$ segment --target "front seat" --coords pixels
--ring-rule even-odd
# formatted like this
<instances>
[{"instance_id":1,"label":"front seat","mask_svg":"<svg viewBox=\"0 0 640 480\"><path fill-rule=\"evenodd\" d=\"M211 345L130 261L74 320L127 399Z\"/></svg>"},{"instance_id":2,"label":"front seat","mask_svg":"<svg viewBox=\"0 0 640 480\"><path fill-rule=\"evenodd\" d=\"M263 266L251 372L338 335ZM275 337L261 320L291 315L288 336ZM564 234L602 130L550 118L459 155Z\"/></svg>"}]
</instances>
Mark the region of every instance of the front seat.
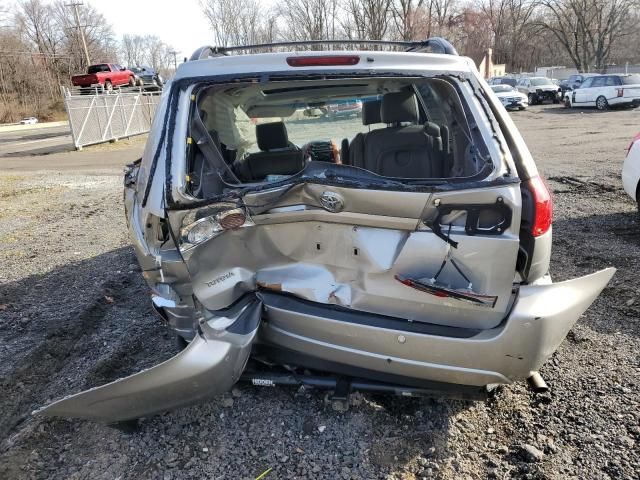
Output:
<instances>
[{"instance_id":1,"label":"front seat","mask_svg":"<svg viewBox=\"0 0 640 480\"><path fill-rule=\"evenodd\" d=\"M365 137L363 168L384 176L407 178L438 178L443 176L442 139L440 135L440 128L434 124L419 125L417 100L413 91L402 91L385 94L382 99L381 108L381 120L389 127L369 132Z\"/></svg>"},{"instance_id":2,"label":"front seat","mask_svg":"<svg viewBox=\"0 0 640 480\"><path fill-rule=\"evenodd\" d=\"M288 141L288 135L284 122L275 122L256 125L256 135L259 152L250 154L234 164L234 169L241 181L257 181L262 180L268 175L292 175L303 169L305 164L303 151L299 149Z\"/></svg>"}]
</instances>

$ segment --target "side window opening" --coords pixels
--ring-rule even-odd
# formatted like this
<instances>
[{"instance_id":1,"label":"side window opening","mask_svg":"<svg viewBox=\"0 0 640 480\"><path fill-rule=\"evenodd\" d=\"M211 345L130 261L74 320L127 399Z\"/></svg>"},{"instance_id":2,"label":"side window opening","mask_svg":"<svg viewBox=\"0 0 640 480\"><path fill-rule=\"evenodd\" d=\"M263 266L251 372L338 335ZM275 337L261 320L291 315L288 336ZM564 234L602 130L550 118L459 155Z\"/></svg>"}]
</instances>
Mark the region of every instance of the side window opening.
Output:
<instances>
[{"instance_id":1,"label":"side window opening","mask_svg":"<svg viewBox=\"0 0 640 480\"><path fill-rule=\"evenodd\" d=\"M404 182L469 177L479 174L486 165L486 149L474 121L466 119L464 103L451 81L440 79L398 79L372 78L326 82L300 81L203 86L199 89L192 115L190 134L193 138L187 149L187 193L198 199L210 198L235 185L267 184L284 180L303 171L320 171L306 167L330 164L345 166L343 176L363 176L359 171Z\"/></svg>"}]
</instances>

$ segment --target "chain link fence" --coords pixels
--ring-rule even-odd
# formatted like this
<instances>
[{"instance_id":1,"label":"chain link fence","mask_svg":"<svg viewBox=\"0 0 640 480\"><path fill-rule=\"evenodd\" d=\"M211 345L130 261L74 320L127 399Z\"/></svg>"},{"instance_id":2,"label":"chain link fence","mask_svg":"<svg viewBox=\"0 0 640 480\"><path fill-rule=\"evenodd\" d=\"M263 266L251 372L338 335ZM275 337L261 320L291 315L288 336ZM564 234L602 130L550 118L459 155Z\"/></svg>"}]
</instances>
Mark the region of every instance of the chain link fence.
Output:
<instances>
[{"instance_id":1,"label":"chain link fence","mask_svg":"<svg viewBox=\"0 0 640 480\"><path fill-rule=\"evenodd\" d=\"M92 92L87 94L77 92L64 88L63 93L65 104L74 145L78 150L84 146L116 140L149 132L160 98L160 92L146 92L141 89L137 92L125 91L115 91L111 93Z\"/></svg>"}]
</instances>

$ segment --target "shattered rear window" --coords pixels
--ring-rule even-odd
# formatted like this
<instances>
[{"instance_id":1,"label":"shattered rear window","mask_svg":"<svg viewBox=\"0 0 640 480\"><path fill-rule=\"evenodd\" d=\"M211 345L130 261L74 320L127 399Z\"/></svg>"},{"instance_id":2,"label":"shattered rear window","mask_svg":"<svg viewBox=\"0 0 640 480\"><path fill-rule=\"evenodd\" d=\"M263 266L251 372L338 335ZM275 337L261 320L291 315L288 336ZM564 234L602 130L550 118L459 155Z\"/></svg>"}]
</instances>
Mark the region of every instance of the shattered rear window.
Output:
<instances>
[{"instance_id":1,"label":"shattered rear window","mask_svg":"<svg viewBox=\"0 0 640 480\"><path fill-rule=\"evenodd\" d=\"M353 80L309 80L205 86L197 90L195 106L192 112L190 131L193 140L187 151L187 193L196 198L204 199L213 197L232 185L251 185L278 182L305 172L311 175L322 175L321 163L333 165L332 172L340 172L343 176L376 177L391 179L398 184L430 179L444 179L474 177L492 166L481 136L469 127L463 101L454 81L440 78L373 78Z\"/></svg>"}]
</instances>

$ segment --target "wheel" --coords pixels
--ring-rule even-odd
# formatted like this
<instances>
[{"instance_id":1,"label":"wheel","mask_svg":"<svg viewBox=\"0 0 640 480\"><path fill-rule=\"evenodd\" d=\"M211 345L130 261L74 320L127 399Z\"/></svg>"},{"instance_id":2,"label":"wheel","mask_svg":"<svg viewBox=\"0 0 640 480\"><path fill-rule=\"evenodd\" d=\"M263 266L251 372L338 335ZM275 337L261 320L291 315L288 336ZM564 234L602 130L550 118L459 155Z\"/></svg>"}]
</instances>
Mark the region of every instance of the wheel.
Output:
<instances>
[{"instance_id":1,"label":"wheel","mask_svg":"<svg viewBox=\"0 0 640 480\"><path fill-rule=\"evenodd\" d=\"M520 111L526 110L524 109L527 107L522 106L520 107L518 107Z\"/></svg>"},{"instance_id":2,"label":"wheel","mask_svg":"<svg viewBox=\"0 0 640 480\"><path fill-rule=\"evenodd\" d=\"M535 105L535 98L533 94L529 93L528 96L528 101L529 105Z\"/></svg>"},{"instance_id":3,"label":"wheel","mask_svg":"<svg viewBox=\"0 0 640 480\"><path fill-rule=\"evenodd\" d=\"M140 78L136 81L136 85L139 87L143 87L144 83L142 79Z\"/></svg>"},{"instance_id":4,"label":"wheel","mask_svg":"<svg viewBox=\"0 0 640 480\"><path fill-rule=\"evenodd\" d=\"M571 103L568 96L564 98L564 107L567 108L571 108Z\"/></svg>"},{"instance_id":5,"label":"wheel","mask_svg":"<svg viewBox=\"0 0 640 480\"><path fill-rule=\"evenodd\" d=\"M113 90L113 86L111 82L112 81L106 80L108 81L105 81L103 89L108 93L112 92Z\"/></svg>"},{"instance_id":6,"label":"wheel","mask_svg":"<svg viewBox=\"0 0 640 480\"><path fill-rule=\"evenodd\" d=\"M597 109L603 111L608 109L609 107L608 103L605 97L603 96L599 96L596 100L596 105Z\"/></svg>"},{"instance_id":7,"label":"wheel","mask_svg":"<svg viewBox=\"0 0 640 480\"><path fill-rule=\"evenodd\" d=\"M136 81L134 77L132 76L129 77L128 86L133 87L135 87L136 83Z\"/></svg>"}]
</instances>

